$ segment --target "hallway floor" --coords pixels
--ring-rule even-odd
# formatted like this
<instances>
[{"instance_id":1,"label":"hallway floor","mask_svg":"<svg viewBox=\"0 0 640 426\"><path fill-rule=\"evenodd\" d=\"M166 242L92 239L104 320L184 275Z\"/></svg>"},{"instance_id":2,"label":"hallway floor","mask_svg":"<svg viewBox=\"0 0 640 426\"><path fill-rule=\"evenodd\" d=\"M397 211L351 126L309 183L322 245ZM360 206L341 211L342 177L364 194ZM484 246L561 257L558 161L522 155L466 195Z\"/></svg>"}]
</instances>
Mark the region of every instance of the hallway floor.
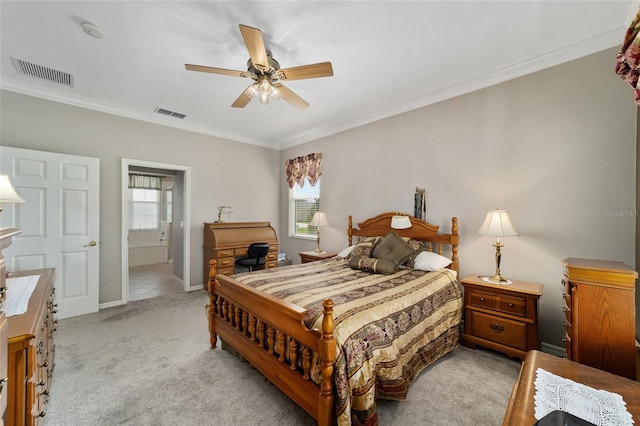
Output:
<instances>
[{"instance_id":1,"label":"hallway floor","mask_svg":"<svg viewBox=\"0 0 640 426\"><path fill-rule=\"evenodd\" d=\"M139 300L156 297L169 294L180 293L184 291L182 283L172 275L173 263L160 263L162 264L142 265L129 268L129 301Z\"/></svg>"}]
</instances>

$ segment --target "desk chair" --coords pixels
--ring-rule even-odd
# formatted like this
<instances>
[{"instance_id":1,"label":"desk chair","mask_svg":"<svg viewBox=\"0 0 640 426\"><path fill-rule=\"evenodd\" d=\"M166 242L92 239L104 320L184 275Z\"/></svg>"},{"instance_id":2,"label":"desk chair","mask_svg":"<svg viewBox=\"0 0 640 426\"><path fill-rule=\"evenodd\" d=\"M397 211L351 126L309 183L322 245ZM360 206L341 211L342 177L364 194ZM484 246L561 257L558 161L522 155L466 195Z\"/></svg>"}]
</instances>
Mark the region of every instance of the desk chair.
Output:
<instances>
[{"instance_id":1,"label":"desk chair","mask_svg":"<svg viewBox=\"0 0 640 426\"><path fill-rule=\"evenodd\" d=\"M240 258L235 261L236 265L249 268L249 271L252 271L254 266L264 265L266 262L266 257L269 251L269 243L251 243L248 249L247 257Z\"/></svg>"}]
</instances>

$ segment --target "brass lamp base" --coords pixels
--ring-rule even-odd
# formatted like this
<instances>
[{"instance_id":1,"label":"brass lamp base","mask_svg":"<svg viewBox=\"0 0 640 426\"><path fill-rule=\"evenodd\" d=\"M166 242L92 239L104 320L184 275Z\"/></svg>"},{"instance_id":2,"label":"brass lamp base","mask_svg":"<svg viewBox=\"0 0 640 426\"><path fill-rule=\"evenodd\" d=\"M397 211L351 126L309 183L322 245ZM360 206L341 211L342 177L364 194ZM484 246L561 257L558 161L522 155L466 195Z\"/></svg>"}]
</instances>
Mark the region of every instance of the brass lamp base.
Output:
<instances>
[{"instance_id":1,"label":"brass lamp base","mask_svg":"<svg viewBox=\"0 0 640 426\"><path fill-rule=\"evenodd\" d=\"M321 253L323 252L320 247L320 233L319 226L316 233L317 241L317 248L313 251L317 253Z\"/></svg>"},{"instance_id":2,"label":"brass lamp base","mask_svg":"<svg viewBox=\"0 0 640 426\"><path fill-rule=\"evenodd\" d=\"M494 276L488 277L487 276L487 281L494 283L501 284L509 284L511 283L510 280L506 279L503 277L498 273L497 272Z\"/></svg>"},{"instance_id":3,"label":"brass lamp base","mask_svg":"<svg viewBox=\"0 0 640 426\"><path fill-rule=\"evenodd\" d=\"M495 257L496 265L496 270L495 274L491 277L487 278L487 281L494 283L501 284L510 284L510 281L501 276L500 271L501 252L500 249L505 246L500 243L498 237L495 244L493 245L496 249Z\"/></svg>"}]
</instances>

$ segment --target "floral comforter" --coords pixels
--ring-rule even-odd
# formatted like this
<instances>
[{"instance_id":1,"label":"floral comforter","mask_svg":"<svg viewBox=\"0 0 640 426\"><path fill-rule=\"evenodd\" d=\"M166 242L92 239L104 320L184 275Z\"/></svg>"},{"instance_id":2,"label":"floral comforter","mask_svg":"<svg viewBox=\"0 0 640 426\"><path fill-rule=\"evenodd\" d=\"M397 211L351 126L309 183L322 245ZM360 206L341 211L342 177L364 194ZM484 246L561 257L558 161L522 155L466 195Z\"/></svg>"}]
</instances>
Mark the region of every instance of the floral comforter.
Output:
<instances>
[{"instance_id":1,"label":"floral comforter","mask_svg":"<svg viewBox=\"0 0 640 426\"><path fill-rule=\"evenodd\" d=\"M339 425L357 424L374 425L378 422L375 398L400 400L405 399L410 385L420 371L437 359L451 351L457 346L462 312L462 295L455 273L445 268L434 273L409 269L401 270L389 275L375 274L350 268L346 260L338 258L235 275L234 279L306 309L305 324L310 328L321 328L322 316L322 302L329 297L334 301L334 336L339 347L334 365L334 378L336 393L336 414ZM313 380L320 382L319 368L315 368Z\"/></svg>"}]
</instances>

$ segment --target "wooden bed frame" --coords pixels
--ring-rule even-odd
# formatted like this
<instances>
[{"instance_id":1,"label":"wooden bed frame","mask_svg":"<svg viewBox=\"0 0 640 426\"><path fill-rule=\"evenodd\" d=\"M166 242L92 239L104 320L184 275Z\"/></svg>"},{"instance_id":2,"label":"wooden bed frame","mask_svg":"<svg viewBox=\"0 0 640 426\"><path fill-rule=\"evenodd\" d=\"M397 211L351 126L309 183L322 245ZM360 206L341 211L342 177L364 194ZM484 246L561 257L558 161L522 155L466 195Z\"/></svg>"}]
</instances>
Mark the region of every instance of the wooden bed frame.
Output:
<instances>
[{"instance_id":1,"label":"wooden bed frame","mask_svg":"<svg viewBox=\"0 0 640 426\"><path fill-rule=\"evenodd\" d=\"M206 308L209 326L211 348L216 349L218 336L266 377L323 426L335 424L333 365L337 349L333 334L333 303L329 298L323 302L324 314L321 330L307 328L304 323L305 309L279 299L245 285L228 276L216 273L216 260L211 260L208 285L209 301ZM452 262L449 268L459 272L458 249L458 227L457 218L453 216L451 234L438 234L438 227L427 222L410 216L412 227L407 229L393 229L398 235L426 242L429 250L442 254L442 245L450 245ZM353 228L351 215L348 222L348 245L353 245L353 237L385 236L391 229L391 217L397 213L390 212L381 214L358 224L358 228ZM322 384L318 385L310 379L312 350L320 356Z\"/></svg>"}]
</instances>

